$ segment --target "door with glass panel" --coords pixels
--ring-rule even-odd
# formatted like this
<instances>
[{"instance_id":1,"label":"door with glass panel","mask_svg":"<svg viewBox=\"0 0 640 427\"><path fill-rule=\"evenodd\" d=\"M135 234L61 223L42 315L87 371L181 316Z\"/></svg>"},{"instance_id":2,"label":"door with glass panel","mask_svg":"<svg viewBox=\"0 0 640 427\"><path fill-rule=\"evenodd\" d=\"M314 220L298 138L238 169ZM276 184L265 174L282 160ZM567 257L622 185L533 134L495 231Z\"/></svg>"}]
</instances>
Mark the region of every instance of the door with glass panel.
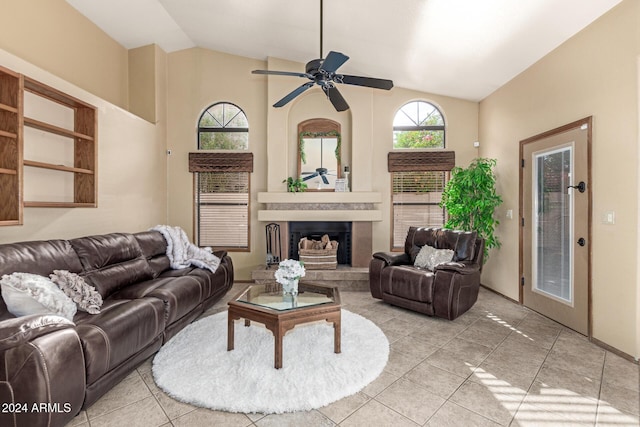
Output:
<instances>
[{"instance_id":1,"label":"door with glass panel","mask_svg":"<svg viewBox=\"0 0 640 427\"><path fill-rule=\"evenodd\" d=\"M590 164L591 117L528 139L521 142L521 239L521 289L520 298L524 305L585 335L590 335L589 313L590 283L590 225L591 219Z\"/></svg>"}]
</instances>

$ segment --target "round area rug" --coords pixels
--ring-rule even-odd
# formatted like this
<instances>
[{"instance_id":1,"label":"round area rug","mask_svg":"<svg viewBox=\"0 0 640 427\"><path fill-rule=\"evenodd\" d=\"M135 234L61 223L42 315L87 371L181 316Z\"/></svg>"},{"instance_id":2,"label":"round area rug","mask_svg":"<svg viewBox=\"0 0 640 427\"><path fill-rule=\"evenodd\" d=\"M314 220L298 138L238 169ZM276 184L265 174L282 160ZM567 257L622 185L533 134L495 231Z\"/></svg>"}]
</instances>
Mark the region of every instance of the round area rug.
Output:
<instances>
[{"instance_id":1,"label":"round area rug","mask_svg":"<svg viewBox=\"0 0 640 427\"><path fill-rule=\"evenodd\" d=\"M286 334L283 341L283 369L274 369L274 336L258 322L244 328L244 320L235 321L235 349L227 352L227 313L223 312L202 319L188 326L161 348L153 362L153 376L158 386L175 399L197 406L232 412L255 413L278 413L309 410L321 407L357 392L378 377L387 363L389 352L389 343L383 332L372 322L356 314L342 309L341 332L341 354L333 353L333 326L328 323L314 323L298 326Z\"/></svg>"}]
</instances>

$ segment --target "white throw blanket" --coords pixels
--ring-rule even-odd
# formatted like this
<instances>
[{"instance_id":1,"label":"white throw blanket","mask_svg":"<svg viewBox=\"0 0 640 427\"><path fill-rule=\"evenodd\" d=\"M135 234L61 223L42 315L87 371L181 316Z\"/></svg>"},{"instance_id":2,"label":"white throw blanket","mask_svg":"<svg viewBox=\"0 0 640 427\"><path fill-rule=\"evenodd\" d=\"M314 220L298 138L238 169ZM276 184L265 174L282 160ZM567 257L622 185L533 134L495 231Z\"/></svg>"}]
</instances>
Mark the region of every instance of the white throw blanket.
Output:
<instances>
[{"instance_id":1,"label":"white throw blanket","mask_svg":"<svg viewBox=\"0 0 640 427\"><path fill-rule=\"evenodd\" d=\"M166 225L157 225L151 229L161 233L167 242L166 254L170 261L170 265L172 269L180 269L185 268L191 265L202 268L205 268L215 272L219 265L220 259L216 256L212 254L211 247L200 248L190 242L184 230L180 227L176 226L174 227Z\"/></svg>"}]
</instances>

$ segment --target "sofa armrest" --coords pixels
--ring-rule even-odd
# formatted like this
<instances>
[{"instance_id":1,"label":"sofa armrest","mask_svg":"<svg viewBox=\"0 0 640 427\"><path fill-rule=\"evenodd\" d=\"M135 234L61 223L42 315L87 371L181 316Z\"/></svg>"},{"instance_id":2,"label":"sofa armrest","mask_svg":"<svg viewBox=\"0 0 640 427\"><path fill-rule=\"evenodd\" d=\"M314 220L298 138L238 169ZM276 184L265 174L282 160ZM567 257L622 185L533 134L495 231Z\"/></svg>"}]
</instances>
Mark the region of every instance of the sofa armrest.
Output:
<instances>
[{"instance_id":1,"label":"sofa armrest","mask_svg":"<svg viewBox=\"0 0 640 427\"><path fill-rule=\"evenodd\" d=\"M21 345L41 336L63 329L71 328L75 326L73 322L63 317L54 315L31 315L4 320L0 322L0 351Z\"/></svg>"},{"instance_id":2,"label":"sofa armrest","mask_svg":"<svg viewBox=\"0 0 640 427\"><path fill-rule=\"evenodd\" d=\"M220 259L222 260L226 255L227 257L227 251L225 250L218 250L211 252Z\"/></svg>"},{"instance_id":3,"label":"sofa armrest","mask_svg":"<svg viewBox=\"0 0 640 427\"><path fill-rule=\"evenodd\" d=\"M465 275L475 273L479 271L479 266L476 264L467 263L463 262L448 262L439 264L434 267L434 272L442 270L448 271L452 271L457 273Z\"/></svg>"},{"instance_id":4,"label":"sofa armrest","mask_svg":"<svg viewBox=\"0 0 640 427\"><path fill-rule=\"evenodd\" d=\"M2 347L0 351L0 366L2 366L2 381L0 381L0 402L10 405L9 410L0 412L0 425L7 426L51 427L67 425L82 409L86 386L85 361L81 342L72 322L59 316L49 315L34 315L0 321L0 340Z\"/></svg>"},{"instance_id":5,"label":"sofa armrest","mask_svg":"<svg viewBox=\"0 0 640 427\"><path fill-rule=\"evenodd\" d=\"M388 252L377 252L373 254L373 258L379 259L385 262L387 266L400 265L404 265L411 264L410 257L406 253Z\"/></svg>"}]
</instances>

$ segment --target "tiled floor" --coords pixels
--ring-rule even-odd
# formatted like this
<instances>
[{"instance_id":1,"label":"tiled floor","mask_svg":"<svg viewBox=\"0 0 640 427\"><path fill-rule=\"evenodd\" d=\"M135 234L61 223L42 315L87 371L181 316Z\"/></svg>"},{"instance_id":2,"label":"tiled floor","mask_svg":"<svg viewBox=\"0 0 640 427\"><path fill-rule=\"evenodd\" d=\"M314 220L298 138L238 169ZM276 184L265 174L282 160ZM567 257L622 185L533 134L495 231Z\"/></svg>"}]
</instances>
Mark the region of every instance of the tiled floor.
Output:
<instances>
[{"instance_id":1,"label":"tiled floor","mask_svg":"<svg viewBox=\"0 0 640 427\"><path fill-rule=\"evenodd\" d=\"M582 336L482 288L477 304L469 312L452 322L416 314L372 299L368 292L341 292L344 307L375 322L386 334L391 345L390 359L383 374L359 393L314 411L280 415L236 414L201 409L171 399L154 385L151 373L151 360L146 362L86 411L82 412L69 426L258 426L364 426L368 427L437 426L640 426L640 371L638 366L590 343ZM207 313L219 312L227 307L224 299ZM234 287L227 297L235 295L241 284Z\"/></svg>"}]
</instances>

